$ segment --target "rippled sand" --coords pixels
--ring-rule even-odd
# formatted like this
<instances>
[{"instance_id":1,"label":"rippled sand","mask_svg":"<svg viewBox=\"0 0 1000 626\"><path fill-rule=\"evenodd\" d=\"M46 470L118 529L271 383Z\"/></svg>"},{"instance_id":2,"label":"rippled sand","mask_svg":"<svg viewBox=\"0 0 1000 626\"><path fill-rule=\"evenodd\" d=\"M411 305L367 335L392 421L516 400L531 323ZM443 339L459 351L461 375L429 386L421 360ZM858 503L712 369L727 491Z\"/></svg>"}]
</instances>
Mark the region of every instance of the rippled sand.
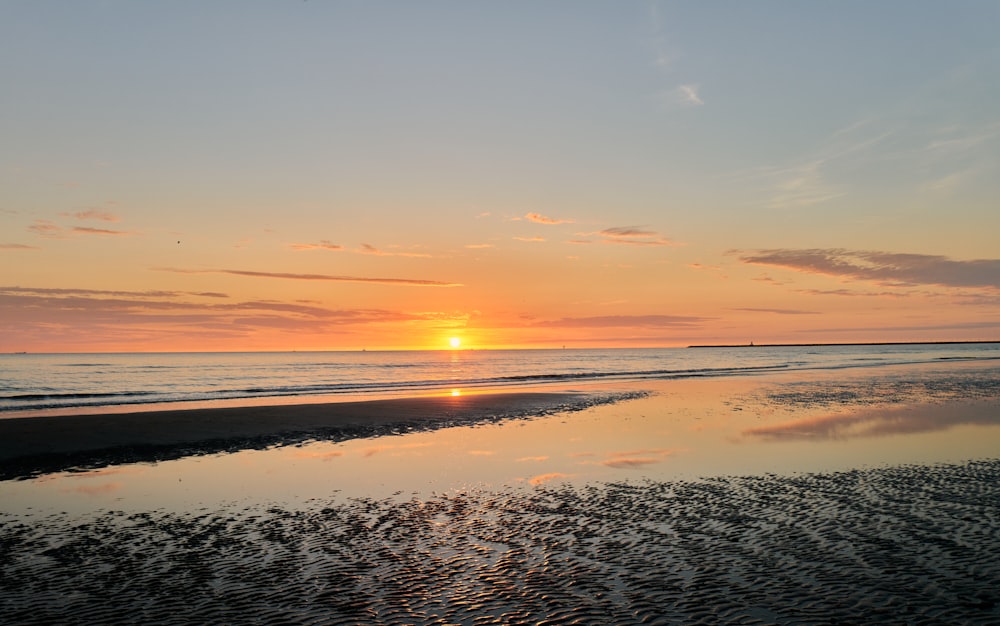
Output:
<instances>
[{"instance_id":1,"label":"rippled sand","mask_svg":"<svg viewBox=\"0 0 1000 626\"><path fill-rule=\"evenodd\" d=\"M464 624L512 623L829 624L839 623L1000 624L1000 459L956 465L907 467L785 477L778 476L452 493L423 500L329 500L298 509L260 506L174 514L108 512L85 517L0 515L0 614L6 623L41 624L145 623Z\"/></svg>"}]
</instances>

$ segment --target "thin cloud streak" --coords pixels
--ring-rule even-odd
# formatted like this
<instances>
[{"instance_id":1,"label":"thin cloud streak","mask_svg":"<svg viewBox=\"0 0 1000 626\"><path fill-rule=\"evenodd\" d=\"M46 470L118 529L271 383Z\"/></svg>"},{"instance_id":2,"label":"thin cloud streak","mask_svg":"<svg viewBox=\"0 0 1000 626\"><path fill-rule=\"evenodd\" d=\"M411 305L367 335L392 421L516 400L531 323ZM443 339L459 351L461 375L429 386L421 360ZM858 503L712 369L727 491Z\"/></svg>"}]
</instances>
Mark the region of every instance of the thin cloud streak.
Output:
<instances>
[{"instance_id":1,"label":"thin cloud streak","mask_svg":"<svg viewBox=\"0 0 1000 626\"><path fill-rule=\"evenodd\" d=\"M553 218L542 215L538 213L528 213L523 217L530 221L541 224L549 225L553 225L574 223L574 220Z\"/></svg>"},{"instance_id":2,"label":"thin cloud streak","mask_svg":"<svg viewBox=\"0 0 1000 626\"><path fill-rule=\"evenodd\" d=\"M604 316L565 318L554 320L537 322L531 325L535 327L558 328L591 328L614 327L689 327L701 325L712 320L714 318L691 316L657 315L618 315L614 316Z\"/></svg>"},{"instance_id":3,"label":"thin cloud streak","mask_svg":"<svg viewBox=\"0 0 1000 626\"><path fill-rule=\"evenodd\" d=\"M290 247L295 250L301 251L314 250L326 250L337 251L343 249L342 245L334 244L328 240L322 240L318 243L296 243L290 244Z\"/></svg>"},{"instance_id":4,"label":"thin cloud streak","mask_svg":"<svg viewBox=\"0 0 1000 626\"><path fill-rule=\"evenodd\" d=\"M733 308L729 310L748 312L767 313L781 315L816 315L821 313L814 311L788 309L766 308L757 308L741 307L739 308Z\"/></svg>"},{"instance_id":5,"label":"thin cloud streak","mask_svg":"<svg viewBox=\"0 0 1000 626\"><path fill-rule=\"evenodd\" d=\"M214 269L200 270L160 267L152 270L183 274L222 274L256 278L264 278L294 280L343 282L366 283L406 286L429 287L462 287L462 283L456 283L431 280L376 277L363 277L315 274L306 274L224 269Z\"/></svg>"}]
</instances>

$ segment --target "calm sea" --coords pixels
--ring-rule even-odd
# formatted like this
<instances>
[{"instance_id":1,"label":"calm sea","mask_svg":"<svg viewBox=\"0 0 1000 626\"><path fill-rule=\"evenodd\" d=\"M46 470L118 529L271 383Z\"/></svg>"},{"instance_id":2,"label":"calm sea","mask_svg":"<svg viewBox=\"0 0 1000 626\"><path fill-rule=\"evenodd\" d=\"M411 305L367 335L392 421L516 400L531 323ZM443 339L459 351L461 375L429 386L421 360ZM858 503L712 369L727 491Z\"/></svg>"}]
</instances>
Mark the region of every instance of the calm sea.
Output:
<instances>
[{"instance_id":1,"label":"calm sea","mask_svg":"<svg viewBox=\"0 0 1000 626\"><path fill-rule=\"evenodd\" d=\"M495 387L601 381L751 375L773 371L867 367L960 360L1000 360L1000 343L894 345L645 349L333 352L41 354L0 354L0 414L22 411L148 405L182 402L205 402L271 398L302 399L350 394L392 394L454 388Z\"/></svg>"}]
</instances>

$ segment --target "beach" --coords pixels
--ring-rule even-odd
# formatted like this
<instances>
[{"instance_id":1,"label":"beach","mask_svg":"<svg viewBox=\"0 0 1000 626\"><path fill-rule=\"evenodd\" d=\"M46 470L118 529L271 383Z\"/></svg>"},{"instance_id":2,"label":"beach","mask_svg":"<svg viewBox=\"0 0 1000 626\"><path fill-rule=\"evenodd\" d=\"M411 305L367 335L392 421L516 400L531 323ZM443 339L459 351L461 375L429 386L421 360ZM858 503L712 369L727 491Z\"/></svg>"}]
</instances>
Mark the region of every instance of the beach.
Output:
<instances>
[{"instance_id":1,"label":"beach","mask_svg":"<svg viewBox=\"0 0 1000 626\"><path fill-rule=\"evenodd\" d=\"M24 445L3 447L5 468L23 480L0 481L0 610L11 624L48 623L545 624L837 624L841 623L992 624L1000 620L1000 533L1000 378L994 365L973 363L661 381L649 380L560 388L274 407L250 407L78 417L81 431L63 430L70 417L0 420ZM145 447L156 453L128 462L111 452ZM124 421L144 421L124 440ZM58 471L44 470L42 459L63 461ZM83 434L113 430L114 437ZM32 449L31 463L17 452Z\"/></svg>"}]
</instances>

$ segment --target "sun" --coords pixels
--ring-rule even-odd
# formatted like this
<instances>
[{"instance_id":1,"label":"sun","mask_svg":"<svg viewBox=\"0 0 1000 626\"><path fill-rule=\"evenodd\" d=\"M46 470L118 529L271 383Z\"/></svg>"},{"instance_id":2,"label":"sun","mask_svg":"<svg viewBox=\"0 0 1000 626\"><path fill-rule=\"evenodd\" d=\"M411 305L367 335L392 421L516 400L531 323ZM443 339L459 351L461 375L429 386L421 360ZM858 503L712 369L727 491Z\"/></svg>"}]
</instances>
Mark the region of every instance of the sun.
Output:
<instances>
[{"instance_id":1,"label":"sun","mask_svg":"<svg viewBox=\"0 0 1000 626\"><path fill-rule=\"evenodd\" d=\"M461 345L461 339L458 337L451 337L449 340L449 344L452 349L456 349L460 347Z\"/></svg>"}]
</instances>

